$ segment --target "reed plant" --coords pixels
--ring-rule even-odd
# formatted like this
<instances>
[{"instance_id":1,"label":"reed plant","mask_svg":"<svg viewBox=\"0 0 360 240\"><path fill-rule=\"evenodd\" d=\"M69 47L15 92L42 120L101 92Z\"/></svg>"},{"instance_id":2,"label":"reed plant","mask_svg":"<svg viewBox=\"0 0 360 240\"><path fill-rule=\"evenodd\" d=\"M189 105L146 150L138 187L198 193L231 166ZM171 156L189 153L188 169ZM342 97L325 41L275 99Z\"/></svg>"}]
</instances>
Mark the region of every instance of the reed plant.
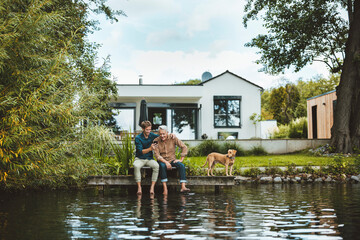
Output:
<instances>
[{"instance_id":1,"label":"reed plant","mask_svg":"<svg viewBox=\"0 0 360 240\"><path fill-rule=\"evenodd\" d=\"M127 175L128 173L129 167L133 164L135 147L133 143L132 144L131 132L127 132L129 133L125 133L123 137L122 136L121 144L118 143L114 141L111 141L110 144L115 155L116 162L115 165L117 166L116 170L116 174L123 174Z\"/></svg>"}]
</instances>

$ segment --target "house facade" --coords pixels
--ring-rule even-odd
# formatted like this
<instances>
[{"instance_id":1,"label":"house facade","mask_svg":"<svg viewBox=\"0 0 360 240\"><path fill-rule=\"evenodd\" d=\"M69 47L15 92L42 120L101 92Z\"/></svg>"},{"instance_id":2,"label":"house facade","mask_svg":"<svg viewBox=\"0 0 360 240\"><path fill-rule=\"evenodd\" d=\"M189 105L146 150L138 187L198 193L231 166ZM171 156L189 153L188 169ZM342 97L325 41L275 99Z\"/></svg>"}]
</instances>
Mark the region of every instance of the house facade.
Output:
<instances>
[{"instance_id":1,"label":"house facade","mask_svg":"<svg viewBox=\"0 0 360 240\"><path fill-rule=\"evenodd\" d=\"M169 131L175 133L179 138L184 140L199 139L206 137L210 139L224 139L228 138L237 139L247 139L255 137L260 137L260 133L255 124L250 120L250 116L255 113L260 115L261 111L261 95L263 88L231 72L227 71L213 78L210 73L205 72L201 83L197 85L148 85L142 84L141 78L138 84L122 84L118 85L118 97L109 104L114 108L115 117L118 127L123 130L137 131L141 130L139 125L140 115L140 105L142 100L146 101L148 119L153 123L153 129L156 130L158 126L163 124L168 126Z\"/></svg>"},{"instance_id":2,"label":"house facade","mask_svg":"<svg viewBox=\"0 0 360 240\"><path fill-rule=\"evenodd\" d=\"M333 115L336 104L337 98L335 90L307 99L307 107L308 129L308 139L331 139L331 130L333 123L334 117Z\"/></svg>"}]
</instances>

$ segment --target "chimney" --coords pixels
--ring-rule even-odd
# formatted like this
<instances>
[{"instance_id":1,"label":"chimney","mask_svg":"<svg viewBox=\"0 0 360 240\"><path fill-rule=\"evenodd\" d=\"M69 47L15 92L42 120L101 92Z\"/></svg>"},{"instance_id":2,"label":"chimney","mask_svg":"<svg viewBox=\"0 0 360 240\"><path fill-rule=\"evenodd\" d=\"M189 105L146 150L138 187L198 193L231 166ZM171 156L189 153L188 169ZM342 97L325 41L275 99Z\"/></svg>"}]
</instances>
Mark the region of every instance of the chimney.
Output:
<instances>
[{"instance_id":1,"label":"chimney","mask_svg":"<svg viewBox=\"0 0 360 240\"><path fill-rule=\"evenodd\" d=\"M139 75L139 85L143 85L143 78L142 80L143 75Z\"/></svg>"}]
</instances>

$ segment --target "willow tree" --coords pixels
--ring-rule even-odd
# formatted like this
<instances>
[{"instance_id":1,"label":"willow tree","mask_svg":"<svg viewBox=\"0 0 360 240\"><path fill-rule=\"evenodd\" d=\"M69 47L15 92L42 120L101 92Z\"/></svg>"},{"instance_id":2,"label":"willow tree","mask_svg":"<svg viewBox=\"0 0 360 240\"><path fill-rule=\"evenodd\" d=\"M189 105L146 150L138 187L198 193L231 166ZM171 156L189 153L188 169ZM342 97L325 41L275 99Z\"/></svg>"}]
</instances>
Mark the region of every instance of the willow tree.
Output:
<instances>
[{"instance_id":1,"label":"willow tree","mask_svg":"<svg viewBox=\"0 0 360 240\"><path fill-rule=\"evenodd\" d=\"M95 48L86 39L86 35L96 28L95 22L88 20L88 15L92 11L105 13L109 18L114 20L117 13L104 6L104 0L75 1L71 0L1 0L0 5L0 183L9 182L21 183L31 176L36 178L40 175L56 178L56 173L47 173L48 169L64 160L63 146L72 141L75 132L74 128L81 116L102 117L103 102L108 96L109 92L114 91L114 85L108 77L107 66L98 68L94 64ZM84 88L88 92L97 93L88 97L84 97Z\"/></svg>"},{"instance_id":2,"label":"willow tree","mask_svg":"<svg viewBox=\"0 0 360 240\"><path fill-rule=\"evenodd\" d=\"M291 67L298 71L308 64L318 61L326 64L332 73L341 72L340 82L337 88L337 106L334 113L334 124L331 130L332 134L331 145L339 152L352 152L354 148L360 149L360 113L359 109L360 103L360 0L311 0L307 1L285 0L248 0L245 9L244 23L246 27L248 20L253 20L260 16L264 22L264 27L268 30L268 34L261 34L254 38L247 46L260 48L261 58L256 62L264 65L263 71L272 74L278 74ZM347 18L343 18L343 14L347 14Z\"/></svg>"}]
</instances>

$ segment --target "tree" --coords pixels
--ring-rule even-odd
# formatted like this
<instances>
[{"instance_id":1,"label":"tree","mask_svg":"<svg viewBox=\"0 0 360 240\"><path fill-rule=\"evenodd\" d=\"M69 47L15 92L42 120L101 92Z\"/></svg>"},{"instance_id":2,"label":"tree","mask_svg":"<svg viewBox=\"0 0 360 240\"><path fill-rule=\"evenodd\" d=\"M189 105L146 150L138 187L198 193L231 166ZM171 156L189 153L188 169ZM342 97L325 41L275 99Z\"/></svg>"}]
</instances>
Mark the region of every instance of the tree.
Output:
<instances>
[{"instance_id":1,"label":"tree","mask_svg":"<svg viewBox=\"0 0 360 240\"><path fill-rule=\"evenodd\" d=\"M202 81L199 79L189 79L188 81L177 83L179 85L197 85L201 83Z\"/></svg>"},{"instance_id":2,"label":"tree","mask_svg":"<svg viewBox=\"0 0 360 240\"><path fill-rule=\"evenodd\" d=\"M337 1L323 0L298 1L292 0L265 1L260 0L248 0L245 10L244 22L245 26L248 20L255 19L259 15L263 13L264 26L268 29L269 33L265 35L259 35L246 45L260 48L261 58L257 62L263 64L263 70L272 74L278 74L293 65L297 72L307 64L317 61L324 62L332 73L341 72L340 84L337 88L337 107L334 114L334 124L332 128L332 134L331 145L339 152L352 152L353 148L360 148L360 112L358 108L360 102L360 0ZM343 8L348 13L348 20L343 19L340 12Z\"/></svg>"},{"instance_id":3,"label":"tree","mask_svg":"<svg viewBox=\"0 0 360 240\"><path fill-rule=\"evenodd\" d=\"M277 88L271 90L269 105L269 112L272 114L279 124L288 124L291 120L295 118L295 111L300 100L300 96L297 88L294 84L288 83L284 86Z\"/></svg>"},{"instance_id":4,"label":"tree","mask_svg":"<svg viewBox=\"0 0 360 240\"><path fill-rule=\"evenodd\" d=\"M307 115L307 99L327 92L335 90L336 87L339 83L340 79L340 75L341 74L337 73L335 74L331 74L328 79L320 76L313 77L313 78L307 81L300 79L297 81L296 85L299 90L300 94L300 101L295 112L296 117L306 117Z\"/></svg>"},{"instance_id":5,"label":"tree","mask_svg":"<svg viewBox=\"0 0 360 240\"><path fill-rule=\"evenodd\" d=\"M94 46L86 40L86 34L97 28L94 22L90 21L86 18L90 11L103 12L111 19L116 20L116 13L105 6L103 0L77 1L65 0L2 0L0 4L0 140L0 182L15 182L20 183L30 177L36 178L44 173L49 178L56 178L56 174L49 169L57 163L61 163L65 159L64 150L77 134L75 127L79 120L89 116L100 119L104 114L103 101L109 98L109 93L114 91L114 83L110 81L106 65L97 69L94 64L96 52ZM91 97L84 97L85 91L93 93Z\"/></svg>"}]
</instances>

